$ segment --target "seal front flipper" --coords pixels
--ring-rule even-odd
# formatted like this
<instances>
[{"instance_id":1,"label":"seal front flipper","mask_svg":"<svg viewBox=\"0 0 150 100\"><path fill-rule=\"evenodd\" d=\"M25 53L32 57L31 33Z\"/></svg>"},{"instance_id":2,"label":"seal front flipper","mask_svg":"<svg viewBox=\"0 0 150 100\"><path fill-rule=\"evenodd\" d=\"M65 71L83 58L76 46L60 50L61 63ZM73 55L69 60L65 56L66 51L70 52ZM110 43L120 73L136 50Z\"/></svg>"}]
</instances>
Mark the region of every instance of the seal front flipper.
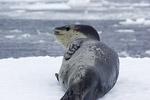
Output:
<instances>
[{"instance_id":1,"label":"seal front flipper","mask_svg":"<svg viewBox=\"0 0 150 100\"><path fill-rule=\"evenodd\" d=\"M55 73L55 75L58 81L59 81L58 73Z\"/></svg>"},{"instance_id":2,"label":"seal front flipper","mask_svg":"<svg viewBox=\"0 0 150 100\"><path fill-rule=\"evenodd\" d=\"M80 46L82 42L82 39L78 39L69 44L68 48L64 56L65 59L68 60L69 60L76 51Z\"/></svg>"}]
</instances>

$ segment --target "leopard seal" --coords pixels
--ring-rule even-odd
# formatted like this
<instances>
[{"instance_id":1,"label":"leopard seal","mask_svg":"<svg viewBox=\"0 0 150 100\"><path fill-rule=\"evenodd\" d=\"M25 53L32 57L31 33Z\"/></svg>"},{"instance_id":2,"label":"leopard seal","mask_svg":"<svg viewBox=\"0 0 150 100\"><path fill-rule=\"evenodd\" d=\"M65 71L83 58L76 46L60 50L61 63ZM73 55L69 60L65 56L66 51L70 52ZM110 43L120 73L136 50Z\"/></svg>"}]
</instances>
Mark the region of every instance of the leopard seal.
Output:
<instances>
[{"instance_id":1,"label":"leopard seal","mask_svg":"<svg viewBox=\"0 0 150 100\"><path fill-rule=\"evenodd\" d=\"M92 26L86 25L65 25L67 26L57 27L54 30L54 36L59 43L66 49L62 63L61 67L58 74L56 73L55 75L59 83L66 89L66 93L65 94L60 100L96 100L101 97L102 97L106 94L112 89L116 82L119 74L119 59L117 53L112 49L108 47L108 46L101 42L99 36L97 32Z\"/></svg>"}]
</instances>

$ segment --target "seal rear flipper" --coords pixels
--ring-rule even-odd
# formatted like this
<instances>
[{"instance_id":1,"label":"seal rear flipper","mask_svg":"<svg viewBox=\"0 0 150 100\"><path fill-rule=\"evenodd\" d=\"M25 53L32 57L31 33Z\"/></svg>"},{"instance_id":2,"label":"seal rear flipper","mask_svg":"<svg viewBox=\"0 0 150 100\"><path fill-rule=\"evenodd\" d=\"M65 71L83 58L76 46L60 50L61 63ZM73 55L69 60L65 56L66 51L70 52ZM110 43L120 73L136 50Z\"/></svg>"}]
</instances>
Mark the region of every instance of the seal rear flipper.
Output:
<instances>
[{"instance_id":1,"label":"seal rear flipper","mask_svg":"<svg viewBox=\"0 0 150 100\"><path fill-rule=\"evenodd\" d=\"M96 92L95 92L97 88L96 89L98 82L98 78L96 73L95 70L91 69L93 68L89 68L86 66L82 66L84 67L79 67L78 70L75 71L71 77L69 84L69 87L67 91L64 96L63 96L61 100L96 100L97 96L96 97Z\"/></svg>"},{"instance_id":2,"label":"seal rear flipper","mask_svg":"<svg viewBox=\"0 0 150 100\"><path fill-rule=\"evenodd\" d=\"M65 94L60 100L84 100L82 98L82 94L78 93L77 93L72 89L74 88L71 89L70 87Z\"/></svg>"},{"instance_id":3,"label":"seal rear flipper","mask_svg":"<svg viewBox=\"0 0 150 100\"><path fill-rule=\"evenodd\" d=\"M56 79L59 81L58 73L55 73Z\"/></svg>"}]
</instances>

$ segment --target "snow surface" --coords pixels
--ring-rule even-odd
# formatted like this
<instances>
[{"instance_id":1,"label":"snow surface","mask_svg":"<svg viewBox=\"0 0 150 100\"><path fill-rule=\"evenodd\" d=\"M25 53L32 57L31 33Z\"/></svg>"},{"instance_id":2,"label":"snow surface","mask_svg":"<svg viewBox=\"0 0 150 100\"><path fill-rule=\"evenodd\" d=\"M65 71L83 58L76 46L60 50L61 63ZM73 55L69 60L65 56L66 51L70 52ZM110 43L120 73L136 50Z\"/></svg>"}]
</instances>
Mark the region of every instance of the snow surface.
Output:
<instances>
[{"instance_id":1,"label":"snow surface","mask_svg":"<svg viewBox=\"0 0 150 100\"><path fill-rule=\"evenodd\" d=\"M5 38L7 39L11 39L15 37L15 35L6 35Z\"/></svg>"},{"instance_id":2,"label":"snow surface","mask_svg":"<svg viewBox=\"0 0 150 100\"><path fill-rule=\"evenodd\" d=\"M136 31L129 29L120 29L115 32L121 32L119 33L123 32L132 33Z\"/></svg>"},{"instance_id":3,"label":"snow surface","mask_svg":"<svg viewBox=\"0 0 150 100\"><path fill-rule=\"evenodd\" d=\"M55 10L53 9L57 10L61 10L68 9L72 8L68 5L64 3L52 3L54 4L48 3L35 3L31 4L21 4L16 6L15 4L15 6L11 6L10 9L20 9L33 10Z\"/></svg>"},{"instance_id":4,"label":"snow surface","mask_svg":"<svg viewBox=\"0 0 150 100\"><path fill-rule=\"evenodd\" d=\"M52 58L54 57L27 57L29 58L12 59L14 58L4 59L0 60L0 100L58 100L62 97L65 92L61 86L58 83L56 79L54 74L59 71L60 65L61 65L62 57ZM113 89L104 97L98 100L149 100L150 98L150 67L150 58L120 58L120 75L117 83Z\"/></svg>"},{"instance_id":5,"label":"snow surface","mask_svg":"<svg viewBox=\"0 0 150 100\"><path fill-rule=\"evenodd\" d=\"M13 0L7 0L6 1L6 4L0 3L0 18L3 17L1 18L9 17L15 19L24 19L51 20L103 20L110 19L117 20L115 19L123 20L127 19L128 20L124 22L120 22L120 24L125 24L125 25L129 23L130 24L135 25L139 24L150 25L150 13L146 13L149 11L150 4L145 2L135 3L122 3L112 2L104 0L97 2L93 2L89 0L63 0L64 1L62 2L52 2L54 3L50 2L55 0L52 0L43 0L45 1L39 0L29 0L15 0L13 3ZM137 21L131 20L133 19L137 19ZM0 0L0 2L3 1L5 0ZM58 1L62 1L62 0L56 0ZM9 4L7 1L11 2Z\"/></svg>"},{"instance_id":6,"label":"snow surface","mask_svg":"<svg viewBox=\"0 0 150 100\"><path fill-rule=\"evenodd\" d=\"M68 4L73 5L81 5L90 3L90 0L69 0L68 3Z\"/></svg>"},{"instance_id":7,"label":"snow surface","mask_svg":"<svg viewBox=\"0 0 150 100\"><path fill-rule=\"evenodd\" d=\"M146 25L150 25L150 20L146 20L145 18L137 18L135 21L131 19L126 19L126 21L122 22L119 23L122 24L126 24L124 25L128 24L135 25L139 24Z\"/></svg>"},{"instance_id":8,"label":"snow surface","mask_svg":"<svg viewBox=\"0 0 150 100\"><path fill-rule=\"evenodd\" d=\"M67 1L65 0L0 0L2 2L45 2L48 1L46 2L55 1Z\"/></svg>"}]
</instances>

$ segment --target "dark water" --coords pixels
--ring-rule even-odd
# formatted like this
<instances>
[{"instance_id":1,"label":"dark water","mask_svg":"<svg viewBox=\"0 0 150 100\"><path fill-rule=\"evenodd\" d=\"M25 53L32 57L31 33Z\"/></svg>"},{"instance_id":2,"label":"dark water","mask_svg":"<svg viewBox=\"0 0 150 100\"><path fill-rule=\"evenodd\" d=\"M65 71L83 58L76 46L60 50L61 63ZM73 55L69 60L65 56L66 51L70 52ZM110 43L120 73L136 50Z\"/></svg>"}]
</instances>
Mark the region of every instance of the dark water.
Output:
<instances>
[{"instance_id":1,"label":"dark water","mask_svg":"<svg viewBox=\"0 0 150 100\"><path fill-rule=\"evenodd\" d=\"M121 25L119 22L123 20L62 20L28 20L0 19L0 58L7 58L11 57L16 58L22 57L39 56L62 56L64 52L64 50L55 40L53 36L53 28L58 26L72 24L87 24L91 25L96 28L100 35L101 41L103 42L118 52L119 56L124 57L128 56L135 57L150 57L149 50L150 52L150 41L149 43L150 37L150 27L147 25Z\"/></svg>"}]
</instances>

